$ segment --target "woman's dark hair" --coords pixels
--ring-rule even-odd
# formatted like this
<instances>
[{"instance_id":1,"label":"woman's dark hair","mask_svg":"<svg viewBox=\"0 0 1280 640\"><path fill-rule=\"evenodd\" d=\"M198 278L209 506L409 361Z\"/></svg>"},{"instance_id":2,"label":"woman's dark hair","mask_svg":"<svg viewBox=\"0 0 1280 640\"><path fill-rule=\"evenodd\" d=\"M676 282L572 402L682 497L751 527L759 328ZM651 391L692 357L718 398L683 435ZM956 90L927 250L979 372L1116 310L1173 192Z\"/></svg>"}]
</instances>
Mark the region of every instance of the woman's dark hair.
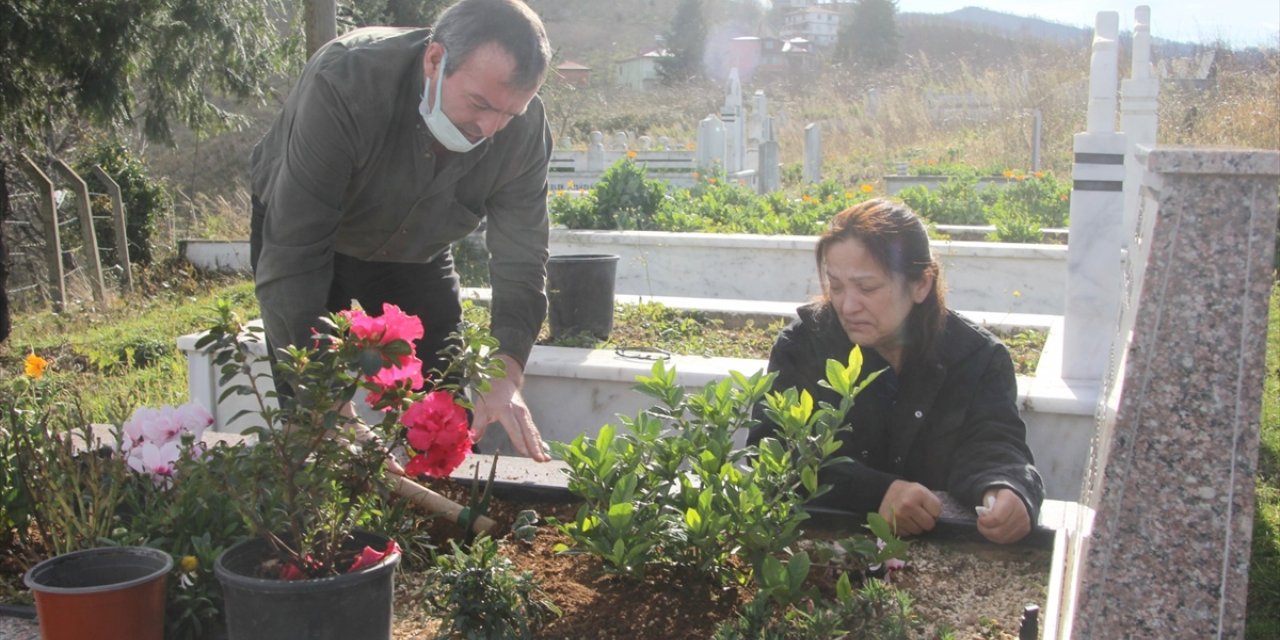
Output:
<instances>
[{"instance_id":1,"label":"woman's dark hair","mask_svg":"<svg viewBox=\"0 0 1280 640\"><path fill-rule=\"evenodd\" d=\"M536 13L520 0L461 0L445 9L433 28L433 40L443 45L449 54L445 74L451 74L464 63L475 49L490 43L497 43L513 58L515 65L510 83L514 89L525 90L537 87L547 74L552 54L544 26Z\"/></svg>"},{"instance_id":2,"label":"woman's dark hair","mask_svg":"<svg viewBox=\"0 0 1280 640\"><path fill-rule=\"evenodd\" d=\"M819 276L826 272L825 257L832 244L852 239L860 241L880 267L889 273L902 276L908 283L917 282L929 275L933 275L933 285L924 301L914 306L906 320L902 363L905 370L934 363L937 359L938 345L947 314L942 277L938 263L932 256L928 234L923 221L905 204L885 199L872 199L855 205L837 214L817 242L815 254ZM821 309L831 312L830 297L824 277Z\"/></svg>"}]
</instances>

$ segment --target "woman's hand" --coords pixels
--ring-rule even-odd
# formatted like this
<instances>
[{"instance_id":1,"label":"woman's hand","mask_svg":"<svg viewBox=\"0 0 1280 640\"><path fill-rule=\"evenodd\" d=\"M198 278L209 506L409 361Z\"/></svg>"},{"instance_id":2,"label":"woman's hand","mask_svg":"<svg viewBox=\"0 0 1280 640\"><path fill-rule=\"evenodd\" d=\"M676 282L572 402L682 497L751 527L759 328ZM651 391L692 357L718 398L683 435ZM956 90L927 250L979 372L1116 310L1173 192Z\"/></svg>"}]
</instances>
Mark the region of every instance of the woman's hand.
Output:
<instances>
[{"instance_id":1,"label":"woman's hand","mask_svg":"<svg viewBox=\"0 0 1280 640\"><path fill-rule=\"evenodd\" d=\"M931 491L922 484L896 479L887 489L879 509L879 514L886 519L894 529L896 535L915 535L932 529L941 513L942 507L940 499Z\"/></svg>"},{"instance_id":2,"label":"woman's hand","mask_svg":"<svg viewBox=\"0 0 1280 640\"><path fill-rule=\"evenodd\" d=\"M990 488L984 495L983 503L986 507L985 513L980 512L977 522L978 531L990 541L1002 544L1017 542L1027 535L1031 529L1030 517L1025 505L1017 493L1008 488Z\"/></svg>"}]
</instances>

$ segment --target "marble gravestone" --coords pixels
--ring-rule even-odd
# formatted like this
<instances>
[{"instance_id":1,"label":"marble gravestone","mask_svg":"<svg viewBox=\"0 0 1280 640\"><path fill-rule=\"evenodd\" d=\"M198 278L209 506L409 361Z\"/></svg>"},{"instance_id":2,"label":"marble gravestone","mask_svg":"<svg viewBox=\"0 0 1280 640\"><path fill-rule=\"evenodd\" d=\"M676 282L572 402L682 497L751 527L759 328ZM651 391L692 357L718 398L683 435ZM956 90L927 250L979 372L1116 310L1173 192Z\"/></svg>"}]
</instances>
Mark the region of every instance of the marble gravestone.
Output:
<instances>
[{"instance_id":1,"label":"marble gravestone","mask_svg":"<svg viewBox=\"0 0 1280 640\"><path fill-rule=\"evenodd\" d=\"M1136 236L1131 249L1118 337L1075 527L1070 531L1062 585L1063 608L1045 638L1243 638L1252 528L1269 293L1272 289L1280 152L1225 149L1144 148L1146 168Z\"/></svg>"}]
</instances>

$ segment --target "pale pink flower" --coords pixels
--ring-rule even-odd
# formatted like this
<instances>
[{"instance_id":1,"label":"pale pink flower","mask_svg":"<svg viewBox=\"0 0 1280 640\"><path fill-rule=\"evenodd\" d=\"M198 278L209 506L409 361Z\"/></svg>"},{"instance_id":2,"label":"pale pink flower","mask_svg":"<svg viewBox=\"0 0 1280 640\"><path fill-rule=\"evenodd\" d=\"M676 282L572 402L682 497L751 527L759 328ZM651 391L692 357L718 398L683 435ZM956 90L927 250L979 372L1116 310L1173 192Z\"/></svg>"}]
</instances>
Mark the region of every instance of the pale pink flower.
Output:
<instances>
[{"instance_id":1,"label":"pale pink flower","mask_svg":"<svg viewBox=\"0 0 1280 640\"><path fill-rule=\"evenodd\" d=\"M192 401L175 409L182 432L193 434L196 443L200 441L205 430L215 422L209 411L199 402Z\"/></svg>"},{"instance_id":2,"label":"pale pink flower","mask_svg":"<svg viewBox=\"0 0 1280 640\"><path fill-rule=\"evenodd\" d=\"M174 475L176 462L180 454L180 449L178 441L171 441L159 446L149 442L144 443L131 451L127 461L128 465L137 472L151 475L157 484L169 482Z\"/></svg>"}]
</instances>

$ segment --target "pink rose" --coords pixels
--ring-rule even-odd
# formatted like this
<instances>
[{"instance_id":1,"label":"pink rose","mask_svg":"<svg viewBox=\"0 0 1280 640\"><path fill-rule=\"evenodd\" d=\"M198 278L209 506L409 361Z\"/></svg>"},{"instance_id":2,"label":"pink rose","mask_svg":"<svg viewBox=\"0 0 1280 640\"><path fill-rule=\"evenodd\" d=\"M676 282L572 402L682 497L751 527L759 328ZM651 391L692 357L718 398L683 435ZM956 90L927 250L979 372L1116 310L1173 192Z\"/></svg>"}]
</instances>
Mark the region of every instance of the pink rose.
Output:
<instances>
[{"instance_id":1,"label":"pink rose","mask_svg":"<svg viewBox=\"0 0 1280 640\"><path fill-rule=\"evenodd\" d=\"M425 475L444 478L461 464L472 444L471 434L465 409L457 403L453 395L445 391L434 391L409 407L400 420L408 429L407 440L409 445L416 453L405 467L406 473L412 476Z\"/></svg>"}]
</instances>

